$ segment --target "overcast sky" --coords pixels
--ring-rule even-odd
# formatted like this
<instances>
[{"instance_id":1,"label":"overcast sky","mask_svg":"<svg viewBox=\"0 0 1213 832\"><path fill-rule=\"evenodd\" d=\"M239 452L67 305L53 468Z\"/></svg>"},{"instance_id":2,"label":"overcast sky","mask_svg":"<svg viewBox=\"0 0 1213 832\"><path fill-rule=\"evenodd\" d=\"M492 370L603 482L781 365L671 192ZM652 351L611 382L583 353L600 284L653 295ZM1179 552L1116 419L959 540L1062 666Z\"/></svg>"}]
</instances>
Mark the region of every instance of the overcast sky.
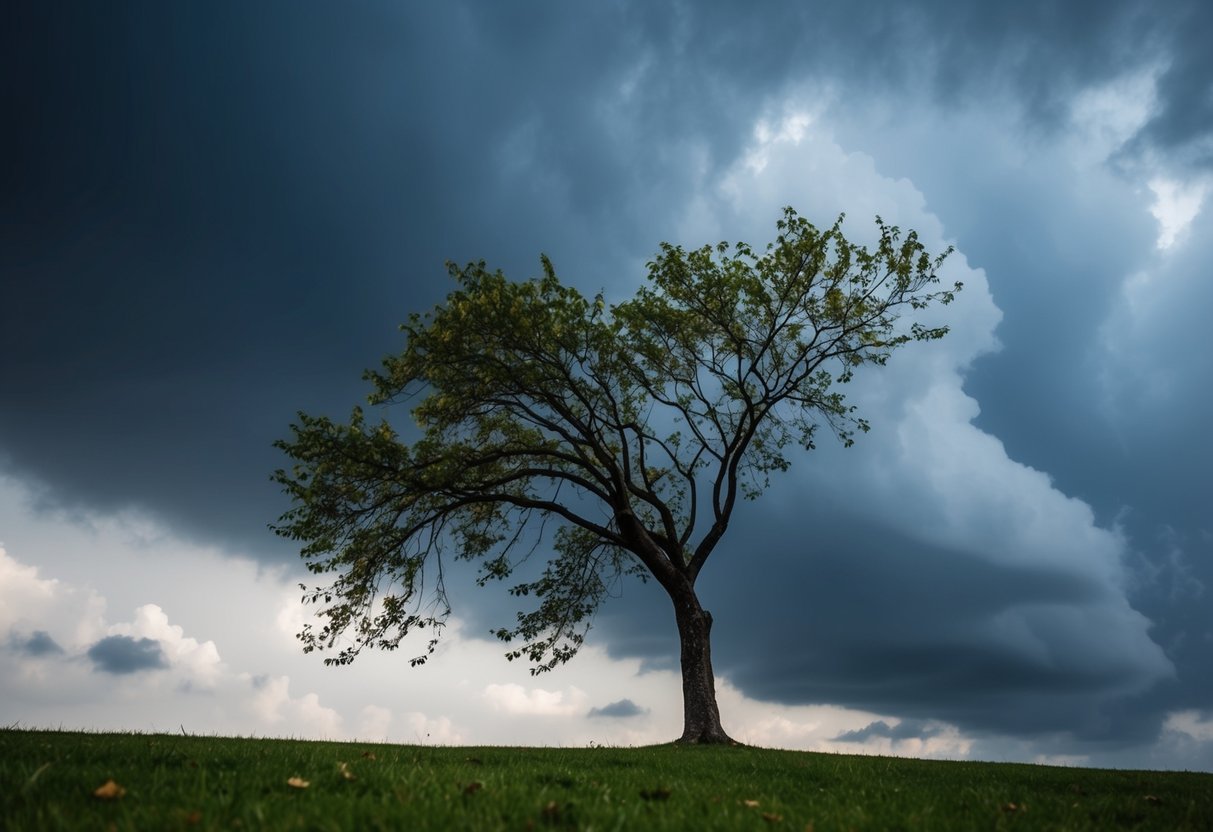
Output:
<instances>
[{"instance_id":1,"label":"overcast sky","mask_svg":"<svg viewBox=\"0 0 1213 832\"><path fill-rule=\"evenodd\" d=\"M714 630L724 726L739 740L778 747L1213 771L1213 352L1207 340L1213 283L1213 6L1204 0L964 2L451 2L437 3L21 3L5 9L0 45L5 123L0 142L0 724L507 744L647 743L673 739L681 723L673 615L657 589L629 584L600 611L584 654L559 672L532 679L487 634L514 617L500 591L459 588L451 637L430 665L411 670L399 655L370 655L336 670L297 650L299 558L266 530L286 506L268 475L285 462L272 447L300 409L343 417L367 392L359 374L401 344L397 324L449 292L444 260L485 259L520 280L536 275L544 251L567 282L617 301L631 296L661 240L694 246L723 239L767 243L784 204L823 225L844 211L852 238L871 240L874 215L918 232L931 251L956 246L944 276L967 287L944 317L953 333L861 375L849 393L874 428L849 450L822 443L740 514L699 584Z\"/></svg>"}]
</instances>

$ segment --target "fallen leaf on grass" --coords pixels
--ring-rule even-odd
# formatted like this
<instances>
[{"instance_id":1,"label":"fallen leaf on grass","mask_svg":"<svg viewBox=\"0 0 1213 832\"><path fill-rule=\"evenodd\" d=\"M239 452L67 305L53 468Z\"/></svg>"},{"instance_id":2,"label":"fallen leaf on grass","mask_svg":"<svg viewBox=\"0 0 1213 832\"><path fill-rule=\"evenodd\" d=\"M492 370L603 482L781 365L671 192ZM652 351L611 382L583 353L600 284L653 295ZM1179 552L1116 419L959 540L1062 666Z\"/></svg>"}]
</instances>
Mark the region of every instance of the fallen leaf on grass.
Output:
<instances>
[{"instance_id":1,"label":"fallen leaf on grass","mask_svg":"<svg viewBox=\"0 0 1213 832\"><path fill-rule=\"evenodd\" d=\"M344 762L338 762L339 772L342 778L348 781L352 781L357 779L355 775L349 770L348 765Z\"/></svg>"},{"instance_id":2,"label":"fallen leaf on grass","mask_svg":"<svg viewBox=\"0 0 1213 832\"><path fill-rule=\"evenodd\" d=\"M643 800L650 801L663 801L668 800L672 793L670 789L666 788L658 788L656 789L640 791L640 796Z\"/></svg>"},{"instance_id":3,"label":"fallen leaf on grass","mask_svg":"<svg viewBox=\"0 0 1213 832\"><path fill-rule=\"evenodd\" d=\"M1162 800L1158 797L1153 795L1146 795L1143 799L1147 802L1156 805L1161 804Z\"/></svg>"},{"instance_id":4,"label":"fallen leaf on grass","mask_svg":"<svg viewBox=\"0 0 1213 832\"><path fill-rule=\"evenodd\" d=\"M761 816L764 821L774 824L782 821L784 816L774 813L764 812Z\"/></svg>"},{"instance_id":5,"label":"fallen leaf on grass","mask_svg":"<svg viewBox=\"0 0 1213 832\"><path fill-rule=\"evenodd\" d=\"M305 789L310 786L310 782L299 777L295 776L288 779L287 784L292 787L298 789Z\"/></svg>"},{"instance_id":6,"label":"fallen leaf on grass","mask_svg":"<svg viewBox=\"0 0 1213 832\"><path fill-rule=\"evenodd\" d=\"M1026 804L1017 804L1013 802L1010 802L1002 806L1002 810L1007 813L1026 812L1028 808Z\"/></svg>"},{"instance_id":7,"label":"fallen leaf on grass","mask_svg":"<svg viewBox=\"0 0 1213 832\"><path fill-rule=\"evenodd\" d=\"M756 800L751 800L747 799L742 801L743 805L748 808L757 808L760 806L760 802Z\"/></svg>"},{"instance_id":8,"label":"fallen leaf on grass","mask_svg":"<svg viewBox=\"0 0 1213 832\"><path fill-rule=\"evenodd\" d=\"M126 793L125 788L121 786L111 779L102 785L94 790L93 795L97 798L105 800L114 800L123 797Z\"/></svg>"}]
</instances>

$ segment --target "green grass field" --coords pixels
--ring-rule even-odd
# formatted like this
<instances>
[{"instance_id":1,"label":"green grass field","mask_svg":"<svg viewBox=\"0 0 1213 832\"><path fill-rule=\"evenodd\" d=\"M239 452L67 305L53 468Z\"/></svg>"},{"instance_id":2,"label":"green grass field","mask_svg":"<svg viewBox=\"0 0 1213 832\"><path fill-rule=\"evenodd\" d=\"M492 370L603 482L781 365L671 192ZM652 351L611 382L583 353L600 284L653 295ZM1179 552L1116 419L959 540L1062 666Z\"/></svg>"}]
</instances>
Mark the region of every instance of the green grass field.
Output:
<instances>
[{"instance_id":1,"label":"green grass field","mask_svg":"<svg viewBox=\"0 0 1213 832\"><path fill-rule=\"evenodd\" d=\"M1085 769L819 754L743 748L654 747L630 749L451 748L164 735L48 732L0 729L0 828L6 830L342 829L443 830L473 829L692 830L1100 830L1116 829L1213 830L1213 774Z\"/></svg>"}]
</instances>

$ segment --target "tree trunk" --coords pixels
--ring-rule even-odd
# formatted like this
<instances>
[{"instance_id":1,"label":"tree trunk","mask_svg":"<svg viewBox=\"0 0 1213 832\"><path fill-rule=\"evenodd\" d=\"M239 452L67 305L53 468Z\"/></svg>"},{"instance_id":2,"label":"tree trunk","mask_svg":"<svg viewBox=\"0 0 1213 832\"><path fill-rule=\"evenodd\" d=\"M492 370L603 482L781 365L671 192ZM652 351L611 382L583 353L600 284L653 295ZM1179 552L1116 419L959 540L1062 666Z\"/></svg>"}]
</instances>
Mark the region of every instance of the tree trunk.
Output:
<instances>
[{"instance_id":1,"label":"tree trunk","mask_svg":"<svg viewBox=\"0 0 1213 832\"><path fill-rule=\"evenodd\" d=\"M692 588L673 599L681 646L681 663L684 709L684 731L677 743L690 744L736 744L722 728L716 697L710 645L711 615L701 607Z\"/></svg>"}]
</instances>

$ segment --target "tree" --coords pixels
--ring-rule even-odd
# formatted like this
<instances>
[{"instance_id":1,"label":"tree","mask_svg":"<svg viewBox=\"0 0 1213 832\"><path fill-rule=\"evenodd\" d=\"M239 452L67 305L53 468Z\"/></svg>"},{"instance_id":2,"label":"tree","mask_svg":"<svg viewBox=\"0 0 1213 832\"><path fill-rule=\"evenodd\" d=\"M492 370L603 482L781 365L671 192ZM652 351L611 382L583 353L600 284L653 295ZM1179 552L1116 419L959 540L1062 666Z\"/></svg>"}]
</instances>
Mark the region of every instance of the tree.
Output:
<instances>
[{"instance_id":1,"label":"tree","mask_svg":"<svg viewBox=\"0 0 1213 832\"><path fill-rule=\"evenodd\" d=\"M410 631L429 630L428 650L410 661L419 665L431 654L451 610L444 582L444 554L479 563L478 584L505 580L541 545L551 554L544 570L508 590L536 603L495 634L509 645L507 657L529 659L536 674L569 660L582 644L595 611L617 579L632 575L657 581L671 600L680 642L685 725L680 742L727 742L716 701L710 646L712 618L697 596L695 582L725 534L740 498L754 499L767 487L770 473L787 470L789 445L812 449L822 426L848 444L869 427L838 390L862 364L884 364L898 346L942 337L948 328L899 323L900 313L951 301L961 285L939 290L938 269L949 251L933 259L915 236L877 220L880 241L872 251L844 239L840 220L823 232L788 208L777 224L777 238L759 254L743 243L690 250L663 243L643 286L631 300L610 306L561 283L545 256L542 278L515 283L481 263L447 267L458 288L430 313L409 317L404 348L365 377L373 383L371 406L409 403L419 438L406 444L386 417L372 424L358 407L346 423L300 413L291 439L276 443L295 463L273 476L293 500L274 531L300 543L309 570L332 581L305 591L323 624L300 632L305 652L340 647L325 663L346 664L366 647L394 650Z\"/></svg>"}]
</instances>

